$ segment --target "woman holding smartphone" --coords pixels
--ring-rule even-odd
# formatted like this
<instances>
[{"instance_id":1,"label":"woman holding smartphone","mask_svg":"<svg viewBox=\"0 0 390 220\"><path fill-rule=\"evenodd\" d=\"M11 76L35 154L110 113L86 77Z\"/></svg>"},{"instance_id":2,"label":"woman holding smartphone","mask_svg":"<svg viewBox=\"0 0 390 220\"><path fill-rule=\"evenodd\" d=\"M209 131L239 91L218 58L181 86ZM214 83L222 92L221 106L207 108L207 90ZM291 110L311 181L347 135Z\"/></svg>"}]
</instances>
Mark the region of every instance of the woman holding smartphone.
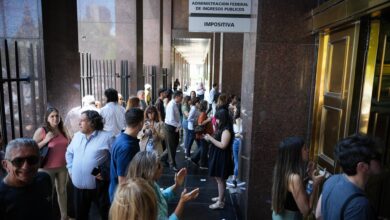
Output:
<instances>
[{"instance_id":1,"label":"woman holding smartphone","mask_svg":"<svg viewBox=\"0 0 390 220\"><path fill-rule=\"evenodd\" d=\"M216 203L209 205L209 209L222 209L224 208L226 181L228 179L229 175L233 174L232 147L234 135L232 123L228 110L222 108L217 111L215 115L216 121L216 130L213 136L205 134L203 138L211 143L209 151L209 175L215 178L218 186L218 197L212 198L211 200Z\"/></svg>"},{"instance_id":2,"label":"woman holding smartphone","mask_svg":"<svg viewBox=\"0 0 390 220\"><path fill-rule=\"evenodd\" d=\"M278 157L274 168L272 194L272 208L273 212L272 217L275 220L296 220L303 219L304 216L308 216L312 209L315 196L320 184L325 177L321 175L315 175L315 171L314 166L308 168L309 150L305 145L303 139L299 137L287 137L280 143L278 151ZM306 177L312 178L313 184L313 190L309 196L305 189Z\"/></svg>"},{"instance_id":3,"label":"woman holding smartphone","mask_svg":"<svg viewBox=\"0 0 390 220\"><path fill-rule=\"evenodd\" d=\"M157 151L157 152L160 157L163 152L162 142L164 141L165 136L163 122L161 122L160 115L156 107L152 106L148 106L145 111L144 114L144 125L141 131L139 132L138 137L140 139L140 143L139 143L141 152L146 150L149 151L153 150Z\"/></svg>"}]
</instances>

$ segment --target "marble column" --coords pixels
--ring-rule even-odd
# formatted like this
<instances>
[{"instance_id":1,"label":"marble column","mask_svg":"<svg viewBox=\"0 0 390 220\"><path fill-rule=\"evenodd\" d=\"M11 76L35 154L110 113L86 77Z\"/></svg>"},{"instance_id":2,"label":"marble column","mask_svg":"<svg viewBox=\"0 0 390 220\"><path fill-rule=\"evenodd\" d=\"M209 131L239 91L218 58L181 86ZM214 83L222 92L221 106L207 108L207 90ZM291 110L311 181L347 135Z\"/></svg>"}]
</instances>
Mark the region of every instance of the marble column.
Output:
<instances>
[{"instance_id":1,"label":"marble column","mask_svg":"<svg viewBox=\"0 0 390 220\"><path fill-rule=\"evenodd\" d=\"M81 102L80 95L80 57L78 49L78 38L77 15L77 4L76 0L61 0L57 1L43 1L42 4L43 21L45 57L45 67L46 77L47 101L49 105L58 108L63 118L65 117L67 112L73 107L80 106Z\"/></svg>"},{"instance_id":2,"label":"marble column","mask_svg":"<svg viewBox=\"0 0 390 220\"><path fill-rule=\"evenodd\" d=\"M256 18L252 24L253 33L244 33L242 81L241 91L242 99L241 107L243 122L243 133L244 137L241 157L240 178L247 183L247 189L241 196L240 208L243 219L271 219L271 201L272 173L277 153L277 146L284 137L295 135L307 137L309 130L309 113L312 108L310 104L311 83L315 70L315 54L316 50L314 36L310 35L308 14L314 6L315 2L307 0L297 2L291 5L289 0L276 1L268 0L262 1L252 0L252 17Z\"/></svg>"},{"instance_id":3,"label":"marble column","mask_svg":"<svg viewBox=\"0 0 390 220\"><path fill-rule=\"evenodd\" d=\"M223 93L232 94L240 96L241 94L241 86L242 68L242 64L243 60L241 58L243 54L243 34L239 33L224 33L223 36L223 44L222 42L223 47L222 51L223 51L221 60L222 64L222 70L220 76L220 86Z\"/></svg>"},{"instance_id":4,"label":"marble column","mask_svg":"<svg viewBox=\"0 0 390 220\"><path fill-rule=\"evenodd\" d=\"M161 4L160 0L144 0L143 3L143 61L144 65L149 66L156 66L156 76L157 88L152 89L158 89L162 85L160 71L161 73L161 42L160 44L161 38Z\"/></svg>"},{"instance_id":5,"label":"marble column","mask_svg":"<svg viewBox=\"0 0 390 220\"><path fill-rule=\"evenodd\" d=\"M211 72L212 76L212 84L214 83L218 83L219 85L220 67L220 33L213 33L212 44L212 63L211 68L212 68ZM219 91L221 89L220 85L219 87Z\"/></svg>"},{"instance_id":6,"label":"marble column","mask_svg":"<svg viewBox=\"0 0 390 220\"><path fill-rule=\"evenodd\" d=\"M167 73L171 72L171 50L172 44L171 46L172 39L171 41L172 31L172 0L164 0L163 6L163 14L162 19L163 17L162 27L163 31L162 36L162 68L167 68ZM163 83L161 83L161 88L163 85Z\"/></svg>"},{"instance_id":7,"label":"marble column","mask_svg":"<svg viewBox=\"0 0 390 220\"><path fill-rule=\"evenodd\" d=\"M139 71L137 67L137 38L139 33L137 31L137 0L115 0L115 17L116 45L116 60L129 60L129 71L130 77L129 81L130 95L136 94L138 87L140 87L137 82L137 75ZM140 86L143 87L143 85Z\"/></svg>"}]
</instances>

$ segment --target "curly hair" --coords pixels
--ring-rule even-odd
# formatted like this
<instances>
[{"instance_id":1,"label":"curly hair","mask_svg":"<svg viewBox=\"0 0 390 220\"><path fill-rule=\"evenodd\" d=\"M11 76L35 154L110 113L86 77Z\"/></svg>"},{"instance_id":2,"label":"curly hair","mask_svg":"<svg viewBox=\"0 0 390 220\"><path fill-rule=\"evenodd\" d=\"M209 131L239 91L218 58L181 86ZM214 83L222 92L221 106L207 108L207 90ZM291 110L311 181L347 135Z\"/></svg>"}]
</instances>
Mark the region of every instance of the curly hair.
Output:
<instances>
[{"instance_id":1,"label":"curly hair","mask_svg":"<svg viewBox=\"0 0 390 220\"><path fill-rule=\"evenodd\" d=\"M102 117L97 111L93 110L87 110L81 113L84 114L85 114L88 119L91 123L93 130L103 130L104 126L103 119Z\"/></svg>"}]
</instances>

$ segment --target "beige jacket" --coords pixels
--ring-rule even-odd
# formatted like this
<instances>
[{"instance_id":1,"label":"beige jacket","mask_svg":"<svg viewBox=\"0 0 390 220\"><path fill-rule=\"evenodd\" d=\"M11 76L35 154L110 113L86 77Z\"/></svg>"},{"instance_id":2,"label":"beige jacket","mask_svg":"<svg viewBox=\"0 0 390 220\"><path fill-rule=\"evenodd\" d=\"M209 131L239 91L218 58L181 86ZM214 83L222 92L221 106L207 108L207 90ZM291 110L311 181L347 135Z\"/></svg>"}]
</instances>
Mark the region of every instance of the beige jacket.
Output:
<instances>
[{"instance_id":1,"label":"beige jacket","mask_svg":"<svg viewBox=\"0 0 390 220\"><path fill-rule=\"evenodd\" d=\"M162 142L165 139L164 126L163 122L155 122L154 124L155 132L152 136L153 138L154 148L157 152L160 157L163 152ZM149 136L144 134L149 132L147 128L146 130L141 130L138 134L138 139L140 139L140 144L139 142L140 147L140 151L145 151L147 142L148 142Z\"/></svg>"}]
</instances>

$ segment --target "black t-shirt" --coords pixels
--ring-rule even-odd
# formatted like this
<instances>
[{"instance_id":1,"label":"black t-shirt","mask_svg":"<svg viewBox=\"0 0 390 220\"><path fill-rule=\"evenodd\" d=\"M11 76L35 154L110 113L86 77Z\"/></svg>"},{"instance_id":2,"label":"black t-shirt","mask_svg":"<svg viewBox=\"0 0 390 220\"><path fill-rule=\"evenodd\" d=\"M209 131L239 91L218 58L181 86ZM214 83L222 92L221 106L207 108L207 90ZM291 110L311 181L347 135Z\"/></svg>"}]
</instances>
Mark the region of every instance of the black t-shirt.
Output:
<instances>
[{"instance_id":1,"label":"black t-shirt","mask_svg":"<svg viewBox=\"0 0 390 220\"><path fill-rule=\"evenodd\" d=\"M27 186L23 187L13 187L6 185L3 180L0 183L0 220L14 220L37 219L41 220L52 219L51 203L52 189L51 180L49 175L45 173L39 172L36 176L31 184Z\"/></svg>"}]
</instances>

